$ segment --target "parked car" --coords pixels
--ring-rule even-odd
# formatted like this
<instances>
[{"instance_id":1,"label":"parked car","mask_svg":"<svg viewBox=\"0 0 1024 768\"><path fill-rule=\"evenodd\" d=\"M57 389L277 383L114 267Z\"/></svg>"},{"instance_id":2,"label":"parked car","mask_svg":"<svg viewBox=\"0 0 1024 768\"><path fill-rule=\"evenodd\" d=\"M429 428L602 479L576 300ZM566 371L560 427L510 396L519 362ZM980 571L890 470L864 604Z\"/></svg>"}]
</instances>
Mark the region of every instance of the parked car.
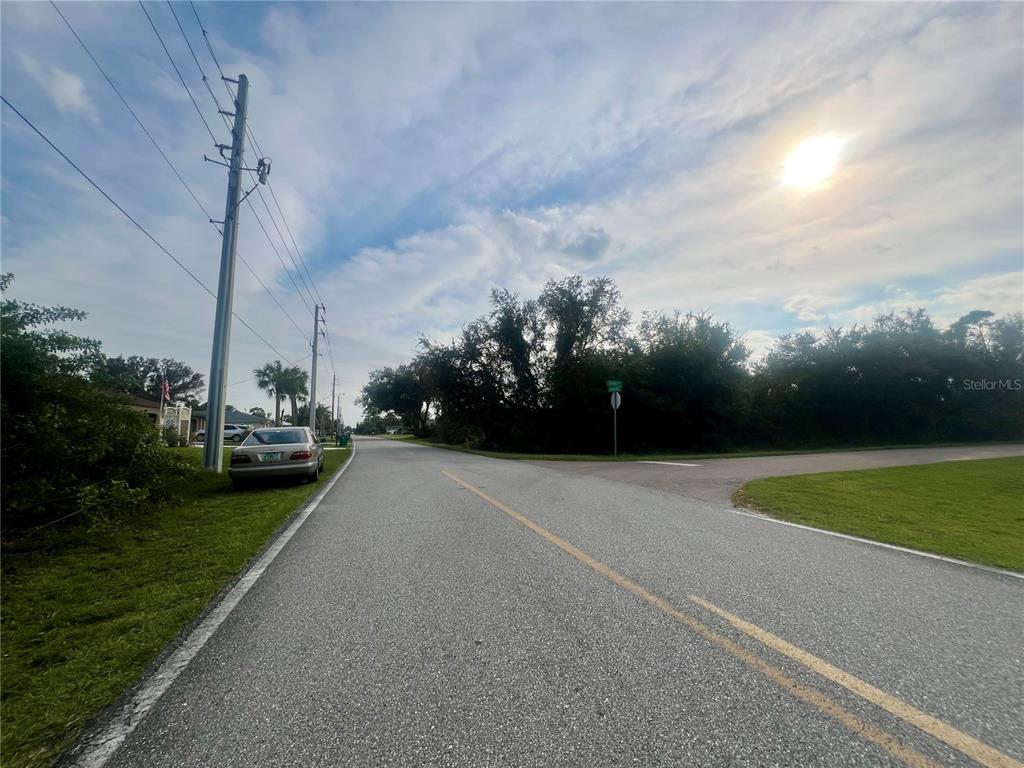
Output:
<instances>
[{"instance_id":1,"label":"parked car","mask_svg":"<svg viewBox=\"0 0 1024 768\"><path fill-rule=\"evenodd\" d=\"M248 427L228 424L224 428L224 442L230 442L241 443L250 431ZM195 438L197 442L205 442L205 430L200 430L195 433Z\"/></svg>"},{"instance_id":2,"label":"parked car","mask_svg":"<svg viewBox=\"0 0 1024 768\"><path fill-rule=\"evenodd\" d=\"M231 452L229 475L236 489L244 485L248 479L284 476L300 476L312 483L323 469L324 455L323 447L309 427L258 428L249 434L242 445Z\"/></svg>"}]
</instances>

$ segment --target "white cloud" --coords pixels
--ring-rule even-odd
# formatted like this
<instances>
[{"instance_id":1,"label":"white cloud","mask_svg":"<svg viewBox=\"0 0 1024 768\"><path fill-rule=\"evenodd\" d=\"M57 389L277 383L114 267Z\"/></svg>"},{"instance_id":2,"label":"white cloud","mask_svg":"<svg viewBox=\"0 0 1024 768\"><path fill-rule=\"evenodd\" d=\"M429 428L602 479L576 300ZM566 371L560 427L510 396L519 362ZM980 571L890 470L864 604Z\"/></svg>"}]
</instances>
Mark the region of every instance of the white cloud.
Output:
<instances>
[{"instance_id":1,"label":"white cloud","mask_svg":"<svg viewBox=\"0 0 1024 768\"><path fill-rule=\"evenodd\" d=\"M937 326L945 328L972 310L990 310L997 316L1003 316L1024 311L1024 271L1011 271L982 276L954 285L946 285L938 289L927 291L893 290L882 300L832 312L826 316L831 325L868 325L876 316L894 312L898 313L909 308L923 307L928 309Z\"/></svg>"},{"instance_id":2,"label":"white cloud","mask_svg":"<svg viewBox=\"0 0 1024 768\"><path fill-rule=\"evenodd\" d=\"M326 302L343 385L351 400L369 369L408 358L420 333L444 338L485 309L490 287L508 287L530 296L548 279L574 271L614 276L631 309L710 309L737 326L759 350L772 335L809 324L849 324L887 307L923 304L944 320L978 307L1003 312L1024 297L1019 272L1007 271L1006 256L1024 252L1021 131L1022 7L891 4L749 5L259 5L261 38L224 39L215 20L205 19L227 74L245 71L251 80L250 120L262 147L274 160L273 187ZM179 283L175 267L115 216L101 216L94 192L74 185L46 221L55 176L12 181L10 163L4 173L4 258L19 272L18 287L40 301L54 295L88 310L111 351L182 356L206 372L210 331L206 297ZM22 54L34 63L25 70L61 110L103 118L104 131L82 132L74 120L42 125L212 285L216 278L217 240L71 38L61 47L39 11L16 3L4 11L5 63ZM113 30L108 6L83 4L67 10L215 218L222 215L224 170L201 162L210 142L140 12L119 14ZM800 139L831 132L848 138L836 174L824 188L810 194L778 186L780 164ZM305 354L304 340L239 264L238 310L287 353ZM246 207L240 249L304 329L312 321ZM268 352L236 330L232 380L264 361ZM216 119L177 34L167 38L210 119ZM5 146L45 153L4 112ZM5 65L4 94L42 113ZM262 403L261 394L244 383L235 405ZM176 33L168 11L154 8L155 23ZM152 261L152 272L136 273L129 259ZM137 280L162 292L154 306ZM33 216L10 215L20 198ZM979 276L957 285L950 276L969 272ZM155 328L154 312L173 321ZM913 290L928 281L945 289ZM254 197L272 237L277 234Z\"/></svg>"},{"instance_id":3,"label":"white cloud","mask_svg":"<svg viewBox=\"0 0 1024 768\"><path fill-rule=\"evenodd\" d=\"M85 84L81 77L55 66L46 70L33 58L24 54L21 58L23 68L50 96L55 106L63 113L71 112L80 114L93 122L98 122L99 118L95 107L87 94Z\"/></svg>"}]
</instances>

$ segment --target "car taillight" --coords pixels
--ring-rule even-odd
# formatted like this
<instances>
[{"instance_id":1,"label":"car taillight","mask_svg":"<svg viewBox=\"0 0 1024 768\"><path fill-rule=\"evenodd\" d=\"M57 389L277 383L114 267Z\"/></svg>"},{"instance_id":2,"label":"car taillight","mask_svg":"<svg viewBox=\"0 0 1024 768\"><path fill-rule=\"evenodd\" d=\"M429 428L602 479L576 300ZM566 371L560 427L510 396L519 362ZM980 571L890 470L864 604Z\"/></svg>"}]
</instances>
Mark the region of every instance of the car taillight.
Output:
<instances>
[{"instance_id":1,"label":"car taillight","mask_svg":"<svg viewBox=\"0 0 1024 768\"><path fill-rule=\"evenodd\" d=\"M243 454L236 455L232 454L230 461L231 465L238 464L247 463L251 463L251 460L250 456Z\"/></svg>"},{"instance_id":2,"label":"car taillight","mask_svg":"<svg viewBox=\"0 0 1024 768\"><path fill-rule=\"evenodd\" d=\"M311 459L312 455L310 451L296 451L291 454L290 459L293 460L306 460Z\"/></svg>"}]
</instances>

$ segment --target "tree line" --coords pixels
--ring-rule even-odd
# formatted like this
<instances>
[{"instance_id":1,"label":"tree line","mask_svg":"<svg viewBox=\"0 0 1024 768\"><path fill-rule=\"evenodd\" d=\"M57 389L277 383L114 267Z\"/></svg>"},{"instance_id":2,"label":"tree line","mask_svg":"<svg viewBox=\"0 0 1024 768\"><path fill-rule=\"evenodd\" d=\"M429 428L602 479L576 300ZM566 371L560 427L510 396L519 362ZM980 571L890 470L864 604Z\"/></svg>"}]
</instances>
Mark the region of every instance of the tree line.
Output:
<instances>
[{"instance_id":1,"label":"tree line","mask_svg":"<svg viewBox=\"0 0 1024 768\"><path fill-rule=\"evenodd\" d=\"M611 411L606 381L623 381L619 426L620 450L629 452L791 448L1020 439L1024 436L1024 322L1020 313L998 318L988 311L974 310L946 328L939 328L923 308L880 315L867 325L782 335L764 356L756 360L733 327L707 313L645 312L634 325L611 278L573 276L548 282L537 298L523 300L508 290L493 290L488 313L466 325L449 344L420 339L420 352L407 364L373 371L358 400L370 419L393 413L418 434L443 442L497 450L598 453L610 452Z\"/></svg>"}]
</instances>

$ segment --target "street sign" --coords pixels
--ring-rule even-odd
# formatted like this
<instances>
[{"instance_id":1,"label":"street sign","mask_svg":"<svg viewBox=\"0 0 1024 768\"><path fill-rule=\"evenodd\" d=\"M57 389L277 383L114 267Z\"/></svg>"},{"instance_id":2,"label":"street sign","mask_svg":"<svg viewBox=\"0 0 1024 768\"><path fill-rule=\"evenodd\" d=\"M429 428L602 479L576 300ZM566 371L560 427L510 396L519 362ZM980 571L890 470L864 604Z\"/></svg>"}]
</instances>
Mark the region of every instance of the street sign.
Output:
<instances>
[{"instance_id":1,"label":"street sign","mask_svg":"<svg viewBox=\"0 0 1024 768\"><path fill-rule=\"evenodd\" d=\"M618 385L618 389L611 393L611 406L613 410L613 455L617 457L617 412L621 404L621 395L619 390L621 390L621 382L608 381L609 387L613 384Z\"/></svg>"},{"instance_id":2,"label":"street sign","mask_svg":"<svg viewBox=\"0 0 1024 768\"><path fill-rule=\"evenodd\" d=\"M618 380L607 380L608 393L621 392L622 390L622 382Z\"/></svg>"}]
</instances>

